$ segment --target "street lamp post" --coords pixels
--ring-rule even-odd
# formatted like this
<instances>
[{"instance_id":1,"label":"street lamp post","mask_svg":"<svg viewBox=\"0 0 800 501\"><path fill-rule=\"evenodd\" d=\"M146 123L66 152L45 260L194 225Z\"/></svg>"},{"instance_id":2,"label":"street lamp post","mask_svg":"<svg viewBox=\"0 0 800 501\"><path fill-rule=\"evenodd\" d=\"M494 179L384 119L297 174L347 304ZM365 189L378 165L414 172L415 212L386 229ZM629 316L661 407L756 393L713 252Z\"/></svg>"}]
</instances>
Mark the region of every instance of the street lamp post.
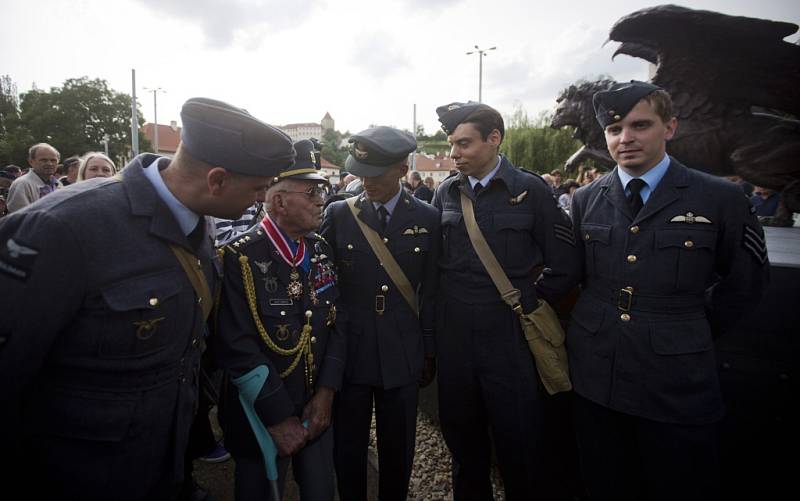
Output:
<instances>
[{"instance_id":1,"label":"street lamp post","mask_svg":"<svg viewBox=\"0 0 800 501\"><path fill-rule=\"evenodd\" d=\"M153 147L154 153L158 154L159 149L158 146L158 131L157 108L157 92L167 92L160 87L156 88L145 88L145 91L153 93L154 107L154 118Z\"/></svg>"},{"instance_id":2,"label":"street lamp post","mask_svg":"<svg viewBox=\"0 0 800 501\"><path fill-rule=\"evenodd\" d=\"M478 102L482 102L482 59L488 51L496 50L496 46L486 49L480 49L478 45L474 45L475 50L473 51L466 52L466 55L471 55L477 52L479 56L479 74L478 97Z\"/></svg>"},{"instance_id":3,"label":"street lamp post","mask_svg":"<svg viewBox=\"0 0 800 501\"><path fill-rule=\"evenodd\" d=\"M109 149L108 145L110 138L109 134L104 134L102 142L104 145L105 155L108 156L109 154Z\"/></svg>"}]
</instances>

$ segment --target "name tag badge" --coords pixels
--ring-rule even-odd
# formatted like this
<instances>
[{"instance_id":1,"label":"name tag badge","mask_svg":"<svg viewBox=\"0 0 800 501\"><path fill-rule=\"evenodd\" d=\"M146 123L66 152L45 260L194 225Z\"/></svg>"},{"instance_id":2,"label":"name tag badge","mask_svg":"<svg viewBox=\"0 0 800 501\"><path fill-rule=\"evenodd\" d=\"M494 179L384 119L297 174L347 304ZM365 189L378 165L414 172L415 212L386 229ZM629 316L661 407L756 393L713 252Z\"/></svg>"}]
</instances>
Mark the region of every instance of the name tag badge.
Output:
<instances>
[{"instance_id":1,"label":"name tag badge","mask_svg":"<svg viewBox=\"0 0 800 501\"><path fill-rule=\"evenodd\" d=\"M276 299L269 299L269 305L272 306L289 306L293 305L293 303L292 299L286 298L278 298Z\"/></svg>"}]
</instances>

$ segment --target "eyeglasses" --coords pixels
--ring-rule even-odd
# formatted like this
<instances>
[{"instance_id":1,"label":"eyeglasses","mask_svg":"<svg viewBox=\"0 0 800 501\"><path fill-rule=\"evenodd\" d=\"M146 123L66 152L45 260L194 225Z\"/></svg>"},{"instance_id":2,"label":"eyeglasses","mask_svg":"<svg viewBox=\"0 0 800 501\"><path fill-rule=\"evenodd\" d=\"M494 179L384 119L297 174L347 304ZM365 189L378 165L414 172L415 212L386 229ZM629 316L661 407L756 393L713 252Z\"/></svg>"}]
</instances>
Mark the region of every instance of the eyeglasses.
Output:
<instances>
[{"instance_id":1,"label":"eyeglasses","mask_svg":"<svg viewBox=\"0 0 800 501\"><path fill-rule=\"evenodd\" d=\"M279 192L288 193L293 193L306 195L309 199L318 198L323 199L327 194L327 187L320 185L309 188L310 189L303 191L279 190Z\"/></svg>"}]
</instances>

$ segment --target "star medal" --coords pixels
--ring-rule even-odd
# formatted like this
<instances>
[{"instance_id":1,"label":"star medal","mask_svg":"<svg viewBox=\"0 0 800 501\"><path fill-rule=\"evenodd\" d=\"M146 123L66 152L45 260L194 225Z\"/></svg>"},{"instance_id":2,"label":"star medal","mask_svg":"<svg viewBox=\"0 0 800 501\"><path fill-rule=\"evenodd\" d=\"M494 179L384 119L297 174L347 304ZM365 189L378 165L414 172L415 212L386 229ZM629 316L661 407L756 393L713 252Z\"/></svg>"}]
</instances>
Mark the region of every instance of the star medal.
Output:
<instances>
[{"instance_id":1,"label":"star medal","mask_svg":"<svg viewBox=\"0 0 800 501\"><path fill-rule=\"evenodd\" d=\"M314 287L310 287L309 297L313 305L318 305L319 303Z\"/></svg>"},{"instance_id":2,"label":"star medal","mask_svg":"<svg viewBox=\"0 0 800 501\"><path fill-rule=\"evenodd\" d=\"M296 268L293 268L291 272L289 277L290 281L287 288L287 296L295 300L300 299L303 292L303 288L302 284L299 280L300 276Z\"/></svg>"}]
</instances>

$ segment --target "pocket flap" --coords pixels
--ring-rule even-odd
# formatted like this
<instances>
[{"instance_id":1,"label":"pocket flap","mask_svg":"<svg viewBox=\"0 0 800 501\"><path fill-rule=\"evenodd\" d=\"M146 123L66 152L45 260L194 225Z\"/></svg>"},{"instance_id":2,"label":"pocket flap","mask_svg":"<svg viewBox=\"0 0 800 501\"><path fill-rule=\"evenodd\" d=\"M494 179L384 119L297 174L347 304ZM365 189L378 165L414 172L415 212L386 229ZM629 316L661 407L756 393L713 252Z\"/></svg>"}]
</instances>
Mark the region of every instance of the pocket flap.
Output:
<instances>
[{"instance_id":1,"label":"pocket flap","mask_svg":"<svg viewBox=\"0 0 800 501\"><path fill-rule=\"evenodd\" d=\"M463 216L460 212L448 210L443 210L441 218L441 224L444 226L457 226L461 221Z\"/></svg>"},{"instance_id":2,"label":"pocket flap","mask_svg":"<svg viewBox=\"0 0 800 501\"><path fill-rule=\"evenodd\" d=\"M599 242L605 245L609 245L611 230L611 225L587 224L581 224L581 237L586 243Z\"/></svg>"},{"instance_id":3,"label":"pocket flap","mask_svg":"<svg viewBox=\"0 0 800 501\"><path fill-rule=\"evenodd\" d=\"M705 352L712 348L712 339L708 322L704 316L677 322L650 322L650 340L654 353L661 355L676 355Z\"/></svg>"},{"instance_id":4,"label":"pocket flap","mask_svg":"<svg viewBox=\"0 0 800 501\"><path fill-rule=\"evenodd\" d=\"M692 250L704 248L713 250L716 246L716 242L717 232L713 230L701 230L685 228L670 228L657 231L655 237L656 248L678 247L688 250Z\"/></svg>"},{"instance_id":5,"label":"pocket flap","mask_svg":"<svg viewBox=\"0 0 800 501\"><path fill-rule=\"evenodd\" d=\"M494 227L498 229L527 230L531 228L533 224L533 217L529 214L495 214L493 217Z\"/></svg>"},{"instance_id":6,"label":"pocket flap","mask_svg":"<svg viewBox=\"0 0 800 501\"><path fill-rule=\"evenodd\" d=\"M101 289L101 294L111 310L119 312L143 309L155 309L167 299L177 294L184 286L183 271L171 270L165 272L135 277L106 286Z\"/></svg>"},{"instance_id":7,"label":"pocket flap","mask_svg":"<svg viewBox=\"0 0 800 501\"><path fill-rule=\"evenodd\" d=\"M554 347L559 347L565 343L565 333L555 312L546 301L539 300L539 307L532 312L524 315L522 320L524 333L526 340L530 341L539 337L543 337L546 341Z\"/></svg>"}]
</instances>

